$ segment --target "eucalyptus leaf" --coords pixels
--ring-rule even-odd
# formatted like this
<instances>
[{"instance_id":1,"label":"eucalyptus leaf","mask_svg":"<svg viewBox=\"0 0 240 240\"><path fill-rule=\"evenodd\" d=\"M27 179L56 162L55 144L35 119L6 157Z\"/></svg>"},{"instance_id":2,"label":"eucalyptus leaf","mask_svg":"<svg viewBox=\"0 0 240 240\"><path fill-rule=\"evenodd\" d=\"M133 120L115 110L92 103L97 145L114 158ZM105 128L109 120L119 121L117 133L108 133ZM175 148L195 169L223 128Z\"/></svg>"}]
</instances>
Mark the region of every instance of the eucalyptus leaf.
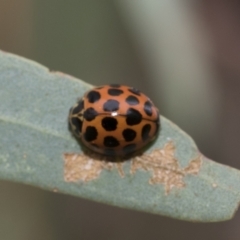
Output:
<instances>
[{"instance_id":1,"label":"eucalyptus leaf","mask_svg":"<svg viewBox=\"0 0 240 240\"><path fill-rule=\"evenodd\" d=\"M121 207L139 210L185 220L206 222L227 220L231 218L238 207L240 196L240 174L238 170L213 162L202 155L191 138L174 124L165 118L161 116L161 131L155 142L147 148L143 154L127 160L122 163L112 163L90 153L84 153L81 146L72 135L68 128L68 117L69 109L84 92L88 90L93 86L60 72L51 72L46 68L36 63L8 53L0 52L0 175L1 179L25 183L48 190L77 196Z\"/></svg>"}]
</instances>

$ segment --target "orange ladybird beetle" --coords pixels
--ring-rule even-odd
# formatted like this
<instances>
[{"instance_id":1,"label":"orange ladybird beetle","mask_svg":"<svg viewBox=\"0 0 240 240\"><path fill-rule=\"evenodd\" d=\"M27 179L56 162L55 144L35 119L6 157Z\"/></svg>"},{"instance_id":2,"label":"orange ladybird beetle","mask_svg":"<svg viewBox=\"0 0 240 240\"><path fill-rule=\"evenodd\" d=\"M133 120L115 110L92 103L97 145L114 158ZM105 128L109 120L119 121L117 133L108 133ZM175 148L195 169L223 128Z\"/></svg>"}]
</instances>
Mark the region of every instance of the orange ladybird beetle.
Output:
<instances>
[{"instance_id":1,"label":"orange ladybird beetle","mask_svg":"<svg viewBox=\"0 0 240 240\"><path fill-rule=\"evenodd\" d=\"M160 124L159 115L159 111L148 97L135 88L127 86L115 84L111 84L93 88L84 94L83 98L78 101L70 110L69 117L69 121L70 127L75 136L79 138L84 145L91 150L98 153L110 156L124 156L132 154L142 148L154 139L158 132Z\"/></svg>"}]
</instances>

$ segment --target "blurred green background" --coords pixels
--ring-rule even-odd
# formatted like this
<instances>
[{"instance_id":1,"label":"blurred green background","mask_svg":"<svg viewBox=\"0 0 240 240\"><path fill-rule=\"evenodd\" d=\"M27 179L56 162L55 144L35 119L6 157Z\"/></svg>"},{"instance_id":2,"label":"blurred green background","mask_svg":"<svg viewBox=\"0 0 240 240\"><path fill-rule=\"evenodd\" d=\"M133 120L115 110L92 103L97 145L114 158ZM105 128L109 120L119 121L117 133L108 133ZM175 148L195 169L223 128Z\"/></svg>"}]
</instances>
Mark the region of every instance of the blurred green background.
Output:
<instances>
[{"instance_id":1,"label":"blurred green background","mask_svg":"<svg viewBox=\"0 0 240 240\"><path fill-rule=\"evenodd\" d=\"M149 95L159 108L161 113L177 124L194 138L203 154L219 162L240 168L239 154L240 112L240 47L239 43L240 37L240 3L221 0L196 1L180 0L166 1L122 0L77 0L66 1L60 0L1 0L0 5L0 49L34 60L48 67L52 71L61 71L79 78L94 85L110 83L120 83L135 86ZM0 182L0 239L9 240L43 239L47 240L80 239L139 239L195 239L239 239L238 223L240 219L239 214L231 221L223 223L201 224L183 222L149 214L122 209L64 195L48 192L28 186L6 182Z\"/></svg>"}]
</instances>

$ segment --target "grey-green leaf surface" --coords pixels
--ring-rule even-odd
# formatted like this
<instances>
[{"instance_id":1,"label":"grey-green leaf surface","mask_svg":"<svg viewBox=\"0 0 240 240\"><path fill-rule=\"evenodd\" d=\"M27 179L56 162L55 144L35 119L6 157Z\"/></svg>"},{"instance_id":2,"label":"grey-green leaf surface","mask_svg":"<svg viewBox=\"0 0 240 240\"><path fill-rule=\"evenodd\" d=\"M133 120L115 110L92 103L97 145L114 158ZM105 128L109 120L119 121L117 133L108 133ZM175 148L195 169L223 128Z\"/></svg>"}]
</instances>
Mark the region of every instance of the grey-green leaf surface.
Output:
<instances>
[{"instance_id":1,"label":"grey-green leaf surface","mask_svg":"<svg viewBox=\"0 0 240 240\"><path fill-rule=\"evenodd\" d=\"M146 156L155 150L159 153L154 158L155 164L167 145L172 144L174 151L170 151L173 155L170 165L166 164L158 169L156 178L151 179L154 168L147 172L142 169L131 172L132 160L126 161L123 165L124 176L120 176L117 168L103 169L99 177L87 182L82 180L71 182L64 179L64 153L71 153L82 154L79 144L69 131L67 120L69 109L84 92L92 87L88 84L65 74L51 72L46 68L36 63L8 53L0 52L0 179L14 181L39 187L44 189L81 197L121 207L133 209L190 221L200 221L204 222L229 220L238 208L240 197L240 174L238 170L214 162L201 155L192 139L175 125L165 118L161 116L161 131L156 141L147 149ZM164 156L168 159L169 155L162 155L161 161L165 161ZM176 179L172 182L168 176L172 176ZM161 179L162 173L166 177Z\"/></svg>"}]
</instances>

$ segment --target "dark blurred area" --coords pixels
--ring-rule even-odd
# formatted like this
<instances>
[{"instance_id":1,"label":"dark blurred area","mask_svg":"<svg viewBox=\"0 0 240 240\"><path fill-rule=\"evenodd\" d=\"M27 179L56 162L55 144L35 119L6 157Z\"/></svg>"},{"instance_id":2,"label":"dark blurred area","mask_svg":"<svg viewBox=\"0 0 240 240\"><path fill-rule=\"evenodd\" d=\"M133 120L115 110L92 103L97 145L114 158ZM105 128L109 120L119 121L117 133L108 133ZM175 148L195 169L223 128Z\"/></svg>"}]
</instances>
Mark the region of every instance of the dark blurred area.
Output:
<instances>
[{"instance_id":1,"label":"dark blurred area","mask_svg":"<svg viewBox=\"0 0 240 240\"><path fill-rule=\"evenodd\" d=\"M132 85L142 90L154 100L159 108L161 113L183 128L196 142L203 154L216 161L240 169L240 161L238 156L240 129L240 43L240 2L219 0L177 1L181 8L187 9L194 18L200 30L194 28L190 35L196 38L201 50L202 58L208 67L200 71L211 72L213 78L204 82L200 80L195 84L189 83L192 89L185 87L184 95L192 105L181 111L178 106L178 86L184 83L184 79L180 77L169 87L168 83L173 82L166 74L162 77L154 77L150 66L156 66L161 74L165 69L161 62L146 62L148 50L142 48L126 23L124 8L120 8L117 0L91 1L82 0L76 1L51 0L47 1L33 0L2 0L0 4L0 49L9 52L34 60L48 67L52 70L58 70L75 76L94 85L99 85L107 83L119 83ZM1 182L0 187L2 193L0 197L0 239L9 240L43 239L47 240L80 239L109 239L113 240L128 239L192 239L197 240L224 239L239 239L238 223L240 219L238 212L234 219L227 222L202 224L184 222L154 215L122 209L77 198L49 192L15 183ZM201 99L210 101L201 114L191 115L196 110ZM198 89L207 89L208 93L200 93L200 99L191 93L201 91ZM209 108L210 103L216 101L215 108ZM174 102L176 97L176 106L170 107L169 102ZM181 56L182 61L187 60L188 54ZM141 31L144 36L144 24ZM206 121L211 114L211 121ZM190 67L185 71L191 71ZM168 93L173 91L175 95Z\"/></svg>"}]
</instances>

